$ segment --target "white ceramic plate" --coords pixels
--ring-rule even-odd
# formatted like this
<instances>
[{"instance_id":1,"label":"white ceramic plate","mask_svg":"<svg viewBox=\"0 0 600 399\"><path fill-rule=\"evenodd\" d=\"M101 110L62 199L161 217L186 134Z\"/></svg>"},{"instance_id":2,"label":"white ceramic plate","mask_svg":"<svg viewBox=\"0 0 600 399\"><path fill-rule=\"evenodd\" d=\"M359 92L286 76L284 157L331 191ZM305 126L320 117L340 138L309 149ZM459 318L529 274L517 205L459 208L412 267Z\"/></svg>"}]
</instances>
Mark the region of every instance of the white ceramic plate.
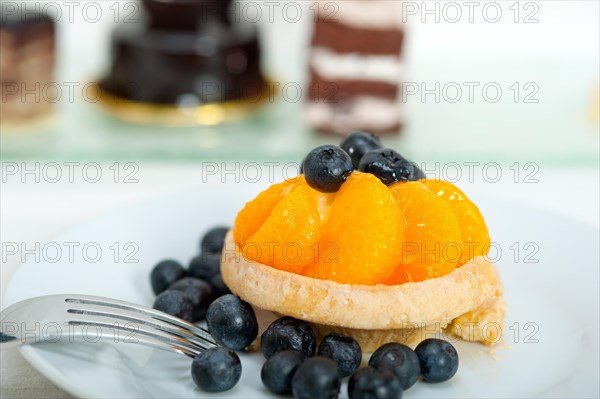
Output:
<instances>
[{"instance_id":1,"label":"white ceramic plate","mask_svg":"<svg viewBox=\"0 0 600 399\"><path fill-rule=\"evenodd\" d=\"M434 397L598 397L599 351L598 230L518 204L504 202L483 196L475 196L486 218L494 240L503 251L497 262L506 289L505 294L508 304L508 316L502 343L491 353L483 345L461 342L455 343L460 355L460 369L450 382L434 385L419 383L404 394L409 398ZM148 279L149 271L158 260L170 257L186 262L197 252L199 235L213 225L231 223L237 210L263 186L249 185L204 187L110 213L97 220L82 225L50 241L62 246L72 242L100 247L103 252L97 263L86 262L78 249L72 263L64 253L60 262L50 263L51 254L37 261L33 258L19 268L7 288L5 305L34 296L56 293L80 293L106 296L151 306L153 298ZM231 391L217 395L204 393L195 388L190 376L190 359L173 353L125 344L100 342L96 344L65 343L32 345L21 350L31 364L60 387L78 397L140 397L188 397L267 398L272 396L260 385L260 370L263 360L260 353L242 355L243 370L241 382ZM126 254L130 257L139 263L125 263ZM262 315L261 330L269 322ZM114 242L121 248L115 258ZM344 385L340 397L347 397ZM90 248L88 258L96 257Z\"/></svg>"}]
</instances>

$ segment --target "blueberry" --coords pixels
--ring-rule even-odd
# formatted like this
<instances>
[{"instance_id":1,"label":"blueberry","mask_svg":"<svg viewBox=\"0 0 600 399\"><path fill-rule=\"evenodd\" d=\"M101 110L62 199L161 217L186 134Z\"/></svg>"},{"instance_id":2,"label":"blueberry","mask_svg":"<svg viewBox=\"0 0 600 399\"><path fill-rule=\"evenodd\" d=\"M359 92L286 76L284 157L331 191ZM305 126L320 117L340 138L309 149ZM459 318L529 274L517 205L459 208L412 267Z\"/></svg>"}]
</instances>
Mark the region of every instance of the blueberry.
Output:
<instances>
[{"instance_id":1,"label":"blueberry","mask_svg":"<svg viewBox=\"0 0 600 399\"><path fill-rule=\"evenodd\" d=\"M214 276L213 276L211 280L210 281L211 287L212 285L213 294L215 299L220 297L224 295L231 294L231 292L227 286L224 282L222 278L222 275L220 273Z\"/></svg>"},{"instance_id":2,"label":"blueberry","mask_svg":"<svg viewBox=\"0 0 600 399\"><path fill-rule=\"evenodd\" d=\"M324 145L316 148L309 153L303 162L303 171L308 185L319 191L327 193L332 193L337 191L352 172L353 168L352 161L349 155L339 147L331 145Z\"/></svg>"},{"instance_id":3,"label":"blueberry","mask_svg":"<svg viewBox=\"0 0 600 399\"><path fill-rule=\"evenodd\" d=\"M204 352L202 352L195 357L192 363L191 370L192 378L198 387L207 392L221 392L226 391L234 387L241 377L242 368L240 360L236 353L225 348L219 347L214 347Z\"/></svg>"},{"instance_id":4,"label":"blueberry","mask_svg":"<svg viewBox=\"0 0 600 399\"><path fill-rule=\"evenodd\" d=\"M299 352L306 358L313 356L316 348L316 338L312 329L308 323L288 316L285 316L274 321L265 331L261 337L261 350L265 358L269 359L273 355L278 352L285 350L294 350Z\"/></svg>"},{"instance_id":5,"label":"blueberry","mask_svg":"<svg viewBox=\"0 0 600 399\"><path fill-rule=\"evenodd\" d=\"M382 148L381 140L376 136L370 133L357 131L349 134L344 138L340 145L343 150L350 155L354 169L358 169L359 162L363 155L370 151Z\"/></svg>"},{"instance_id":6,"label":"blueberry","mask_svg":"<svg viewBox=\"0 0 600 399\"><path fill-rule=\"evenodd\" d=\"M166 290L168 286L169 286L186 275L185 269L183 267L179 262L172 260L165 260L158 263L153 269L150 276L151 284L154 294L157 295Z\"/></svg>"},{"instance_id":7,"label":"blueberry","mask_svg":"<svg viewBox=\"0 0 600 399\"><path fill-rule=\"evenodd\" d=\"M443 382L448 380L454 376L458 369L459 364L459 360L457 352L453 345L446 341L439 339L431 338L423 341L418 345L415 350L420 362L421 372L424 381L429 382Z\"/></svg>"},{"instance_id":8,"label":"blueberry","mask_svg":"<svg viewBox=\"0 0 600 399\"><path fill-rule=\"evenodd\" d=\"M392 149L386 148L372 151L365 154L360 161L359 166L359 171L373 174L379 178L384 184L389 185L398 182L415 181L425 177L424 173L419 169L417 165L409 161Z\"/></svg>"},{"instance_id":9,"label":"blueberry","mask_svg":"<svg viewBox=\"0 0 600 399\"><path fill-rule=\"evenodd\" d=\"M213 291L210 285L203 280L191 277L186 277L179 280L169 286L168 290L180 291L189 297L193 304L193 319L196 321L203 319L205 317L208 307L214 298L213 295Z\"/></svg>"},{"instance_id":10,"label":"blueberry","mask_svg":"<svg viewBox=\"0 0 600 399\"><path fill-rule=\"evenodd\" d=\"M410 181L416 181L420 180L425 179L427 178L426 174L413 162L411 162L411 164L413 167L413 174L412 179L414 179Z\"/></svg>"},{"instance_id":11,"label":"blueberry","mask_svg":"<svg viewBox=\"0 0 600 399\"><path fill-rule=\"evenodd\" d=\"M192 301L187 295L179 291L164 291L156 297L153 307L155 309L185 320L189 322L193 322L193 313L194 309Z\"/></svg>"},{"instance_id":12,"label":"blueberry","mask_svg":"<svg viewBox=\"0 0 600 399\"><path fill-rule=\"evenodd\" d=\"M188 275L192 277L199 278L205 281L209 281L216 275L220 273L220 262L221 256L220 254L202 253L192 259L189 265L188 271Z\"/></svg>"},{"instance_id":13,"label":"blueberry","mask_svg":"<svg viewBox=\"0 0 600 399\"><path fill-rule=\"evenodd\" d=\"M418 355L409 347L399 343L388 343L377 349L372 355L368 365L379 370L386 369L392 372L400 382L403 390L407 390L414 385L420 376L421 370Z\"/></svg>"},{"instance_id":14,"label":"blueberry","mask_svg":"<svg viewBox=\"0 0 600 399\"><path fill-rule=\"evenodd\" d=\"M335 361L339 366L343 377L348 376L358 369L362 360L362 352L358 343L354 338L344 335L335 333L331 333L322 340L318 348L317 355L328 357Z\"/></svg>"},{"instance_id":15,"label":"blueberry","mask_svg":"<svg viewBox=\"0 0 600 399\"><path fill-rule=\"evenodd\" d=\"M367 367L359 370L352 375L348 382L348 394L350 399L398 399L402 397L403 390L400 383L390 371L384 369L378 370L371 367Z\"/></svg>"},{"instance_id":16,"label":"blueberry","mask_svg":"<svg viewBox=\"0 0 600 399\"><path fill-rule=\"evenodd\" d=\"M264 364L261 370L261 379L265 387L275 394L284 394L291 393L292 389L292 377L304 359L302 355L298 352L290 350L286 350L277 353L268 359Z\"/></svg>"},{"instance_id":17,"label":"blueberry","mask_svg":"<svg viewBox=\"0 0 600 399\"><path fill-rule=\"evenodd\" d=\"M226 295L216 299L209 307L206 316L208 329L216 342L233 350L242 350L252 343L258 334L258 323L253 308L249 303L242 301L239 297L232 295Z\"/></svg>"},{"instance_id":18,"label":"blueberry","mask_svg":"<svg viewBox=\"0 0 600 399\"><path fill-rule=\"evenodd\" d=\"M221 254L223 248L226 235L230 229L229 227L223 227L216 227L208 231L203 237L200 244L200 249L202 253Z\"/></svg>"},{"instance_id":19,"label":"blueberry","mask_svg":"<svg viewBox=\"0 0 600 399\"><path fill-rule=\"evenodd\" d=\"M295 399L332 399L337 398L341 385L341 377L339 367L336 362L326 357L317 356L312 358L305 360L298 368L292 379L292 391Z\"/></svg>"}]
</instances>

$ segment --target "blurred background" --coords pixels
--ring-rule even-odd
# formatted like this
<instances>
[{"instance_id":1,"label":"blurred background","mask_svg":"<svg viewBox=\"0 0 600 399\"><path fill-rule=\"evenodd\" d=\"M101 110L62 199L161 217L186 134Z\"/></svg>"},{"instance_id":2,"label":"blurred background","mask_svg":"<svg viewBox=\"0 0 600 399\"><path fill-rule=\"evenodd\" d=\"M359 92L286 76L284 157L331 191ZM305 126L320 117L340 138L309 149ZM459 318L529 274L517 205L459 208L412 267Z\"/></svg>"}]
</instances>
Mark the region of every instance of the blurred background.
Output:
<instances>
[{"instance_id":1,"label":"blurred background","mask_svg":"<svg viewBox=\"0 0 600 399\"><path fill-rule=\"evenodd\" d=\"M259 181L253 191L298 172L298 163L311 148L324 143L338 143L345 132L360 129L381 133L384 143L420 165L429 176L456 182L475 200L483 193L530 204L598 228L599 221L600 9L599 1L477 1L473 2L374 0L229 1L191 0L1 1L0 6L0 73L2 84L0 108L0 152L2 177L0 195L0 231L2 244L1 297L12 273L31 253L6 254L5 245L34 249L61 232L117 208L188 190L218 190L224 184ZM20 375L27 375L29 386L44 386L43 379L13 353L10 372L3 368L3 396L28 397L16 384ZM46 387L45 397L64 397L64 392ZM244 167L258 166L258 175ZM569 232L557 231L557 240Z\"/></svg>"},{"instance_id":2,"label":"blurred background","mask_svg":"<svg viewBox=\"0 0 600 399\"><path fill-rule=\"evenodd\" d=\"M461 183L469 193L486 192L531 203L598 226L599 98L599 3L595 1L452 2L368 1L284 1L144 0L81 2L2 0L0 41L2 84L0 155L2 160L1 225L3 242L36 244L86 219L113 208L192 187L209 190L205 183L234 184L247 179L245 165L258 166L260 182L273 167L284 172L267 174L270 183L295 174L305 153L319 144L339 142L342 134L360 128L382 135L384 143L420 165L429 176ZM24 259L20 256L2 258L2 291L12 270Z\"/></svg>"},{"instance_id":3,"label":"blurred background","mask_svg":"<svg viewBox=\"0 0 600 399\"><path fill-rule=\"evenodd\" d=\"M289 2L178 0L90 2L2 1L2 119L1 132L3 237L28 242L34 233L39 239L113 205L136 201L143 197L205 183L208 166L255 162L265 169L265 162L300 163L304 154L316 145L340 141L340 134L359 128L384 134L384 142L423 166L430 176L487 184L484 189L529 198L557 196L552 190L583 177L591 195L573 196L585 201L597 199L599 139L599 2L592 1L485 2L313 1ZM597 207L595 213L584 210L577 217L597 224ZM547 206L564 212L561 201L548 201ZM563 182L540 179L564 173ZM23 228L25 219L34 222L37 229ZM209 177L223 181L222 172ZM568 208L587 209L576 204Z\"/></svg>"},{"instance_id":4,"label":"blurred background","mask_svg":"<svg viewBox=\"0 0 600 399\"><path fill-rule=\"evenodd\" d=\"M598 153L598 46L598 1L482 2L468 6L454 2L414 2L382 1L366 7L395 7L403 37L399 103L404 125L400 135L387 140L420 161L500 160L509 162L516 160L575 163L596 162ZM12 95L16 85L3 85L3 102L14 99L27 103L49 101L55 110L51 120L33 127L2 128L2 159L40 159L149 160L170 161L218 159L260 159L299 160L306 151L318 143L331 141L331 137L316 135L301 111L310 100L309 86L313 30L319 16L329 25L336 25L346 10L333 1L325 2L320 13L315 1L283 2L235 1L227 13L236 29L241 25L257 30L262 76L276 83L270 96L241 121L210 126L167 128L153 123L139 125L118 121L103 106L109 96L108 89L98 94L91 85L110 76L116 63L130 63L128 67L142 69L155 58L162 63L173 61L160 58L162 49L150 32L145 32L157 48L144 53L148 61L134 66L135 59L115 60L110 50L119 44L110 38L117 26L131 30L153 29L149 10L140 0L68 3L35 1L17 2L2 1L3 20L31 17L35 11L52 15L55 31L55 67L50 86L43 81L37 90L33 78L24 85L27 91ZM162 40L189 41L194 30L200 31L197 38L212 32L202 32L202 25L190 26L186 35L172 35L183 28L175 23L174 30L162 29ZM148 78L178 70L172 65L145 73L140 82L154 83ZM322 98L338 86L321 85ZM202 13L209 19L217 13L206 9ZM346 9L361 1L346 1ZM194 52L194 47L179 50Z\"/></svg>"}]
</instances>

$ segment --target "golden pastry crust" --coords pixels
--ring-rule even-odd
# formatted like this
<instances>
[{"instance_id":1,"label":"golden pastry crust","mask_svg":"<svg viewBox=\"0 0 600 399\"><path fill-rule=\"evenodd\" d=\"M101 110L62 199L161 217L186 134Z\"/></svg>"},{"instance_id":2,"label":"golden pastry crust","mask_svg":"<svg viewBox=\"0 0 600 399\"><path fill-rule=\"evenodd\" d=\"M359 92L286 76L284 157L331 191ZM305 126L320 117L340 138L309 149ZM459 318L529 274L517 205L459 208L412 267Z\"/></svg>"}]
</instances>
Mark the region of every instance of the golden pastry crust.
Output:
<instances>
[{"instance_id":1,"label":"golden pastry crust","mask_svg":"<svg viewBox=\"0 0 600 399\"><path fill-rule=\"evenodd\" d=\"M231 291L246 301L260 308L301 319L324 326L355 330L405 330L438 324L441 329L455 318L478 307L495 294L498 283L497 275L492 264L480 256L445 276L416 283L407 283L395 286L377 285L373 286L342 284L331 281L315 279L283 271L244 259L238 251L232 251L235 247L231 230L225 239L225 249L221 262L221 271L223 279Z\"/></svg>"},{"instance_id":2,"label":"golden pastry crust","mask_svg":"<svg viewBox=\"0 0 600 399\"><path fill-rule=\"evenodd\" d=\"M393 329L356 329L320 324L310 323L319 341L329 334L333 332L353 337L359 344L362 351L368 353L373 352L384 344L393 342L403 344L414 347L426 338L444 338L445 333L441 330L446 326L440 323L435 323L431 325Z\"/></svg>"},{"instance_id":3,"label":"golden pastry crust","mask_svg":"<svg viewBox=\"0 0 600 399\"><path fill-rule=\"evenodd\" d=\"M462 339L473 342L481 342L489 346L496 344L501 340L506 316L506 304L503 295L502 285L499 282L494 296L485 301L482 305L454 319L447 327L447 331Z\"/></svg>"}]
</instances>

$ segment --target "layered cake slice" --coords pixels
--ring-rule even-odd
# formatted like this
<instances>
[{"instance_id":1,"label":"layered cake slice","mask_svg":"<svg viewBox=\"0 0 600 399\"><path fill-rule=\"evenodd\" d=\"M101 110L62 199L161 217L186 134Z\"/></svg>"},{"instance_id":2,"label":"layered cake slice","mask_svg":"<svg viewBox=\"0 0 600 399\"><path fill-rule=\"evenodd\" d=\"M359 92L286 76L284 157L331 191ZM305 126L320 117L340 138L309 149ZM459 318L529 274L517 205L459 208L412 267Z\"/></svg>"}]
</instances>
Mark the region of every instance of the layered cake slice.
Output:
<instances>
[{"instance_id":1,"label":"layered cake slice","mask_svg":"<svg viewBox=\"0 0 600 399\"><path fill-rule=\"evenodd\" d=\"M51 111L53 102L57 101L58 97L56 90L58 86L53 82L54 76L55 54L55 28L53 20L47 15L29 12L25 13L18 10L14 13L4 13L0 19L0 70L2 105L0 109L0 119L3 124L19 124L47 114Z\"/></svg>"},{"instance_id":2,"label":"layered cake slice","mask_svg":"<svg viewBox=\"0 0 600 399\"><path fill-rule=\"evenodd\" d=\"M307 121L318 130L342 134L352 130L365 130L377 133L398 132L403 121L399 99L399 88L402 71L401 55L404 36L404 26L402 20L402 1L352 0L350 1L319 1L319 11L316 19L309 58L310 76L309 94L305 112Z\"/></svg>"}]
</instances>

